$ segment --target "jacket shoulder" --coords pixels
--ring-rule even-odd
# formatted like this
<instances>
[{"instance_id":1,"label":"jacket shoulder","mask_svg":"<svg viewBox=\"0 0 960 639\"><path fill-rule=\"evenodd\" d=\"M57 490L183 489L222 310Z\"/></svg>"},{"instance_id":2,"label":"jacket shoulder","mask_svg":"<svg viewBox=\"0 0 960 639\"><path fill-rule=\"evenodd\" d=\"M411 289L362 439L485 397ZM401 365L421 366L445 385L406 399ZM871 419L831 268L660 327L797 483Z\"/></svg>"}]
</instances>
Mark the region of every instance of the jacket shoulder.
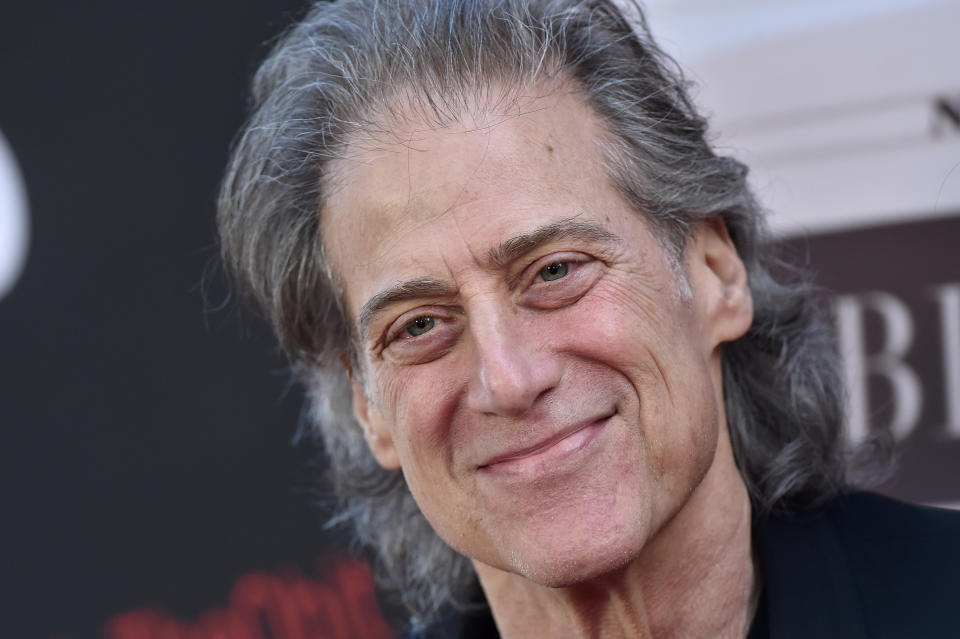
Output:
<instances>
[{"instance_id":1,"label":"jacket shoulder","mask_svg":"<svg viewBox=\"0 0 960 639\"><path fill-rule=\"evenodd\" d=\"M945 636L937 633L960 628L960 617L956 597L960 589L960 511L913 505L871 493L855 493L838 498L827 508L825 513L835 528L839 539L845 550L864 610L868 613L869 626L885 633L897 627L907 633L900 636Z\"/></svg>"}]
</instances>

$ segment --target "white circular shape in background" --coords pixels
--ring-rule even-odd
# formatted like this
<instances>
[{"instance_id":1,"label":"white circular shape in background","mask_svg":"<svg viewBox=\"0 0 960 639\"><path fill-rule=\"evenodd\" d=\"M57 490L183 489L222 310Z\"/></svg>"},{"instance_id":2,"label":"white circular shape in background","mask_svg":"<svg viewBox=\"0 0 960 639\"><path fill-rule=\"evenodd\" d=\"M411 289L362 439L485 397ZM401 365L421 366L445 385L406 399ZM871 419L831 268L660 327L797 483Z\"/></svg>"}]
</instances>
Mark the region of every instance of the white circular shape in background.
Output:
<instances>
[{"instance_id":1,"label":"white circular shape in background","mask_svg":"<svg viewBox=\"0 0 960 639\"><path fill-rule=\"evenodd\" d=\"M12 150L2 132L0 132L0 299L6 296L13 288L25 265L29 242L29 217L26 190L22 176Z\"/></svg>"}]
</instances>

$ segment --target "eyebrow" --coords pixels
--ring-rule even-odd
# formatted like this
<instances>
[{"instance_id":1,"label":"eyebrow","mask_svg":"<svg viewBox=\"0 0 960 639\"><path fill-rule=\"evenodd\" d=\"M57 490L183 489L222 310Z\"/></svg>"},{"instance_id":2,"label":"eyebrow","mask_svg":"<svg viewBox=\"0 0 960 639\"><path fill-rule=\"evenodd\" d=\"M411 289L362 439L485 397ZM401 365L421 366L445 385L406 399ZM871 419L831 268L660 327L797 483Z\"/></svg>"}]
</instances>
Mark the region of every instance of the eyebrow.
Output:
<instances>
[{"instance_id":1,"label":"eyebrow","mask_svg":"<svg viewBox=\"0 0 960 639\"><path fill-rule=\"evenodd\" d=\"M502 242L488 251L486 267L492 269L501 268L525 253L543 244L559 238L569 238L580 239L596 243L619 244L619 237L598 223L581 221L574 219L567 219L544 225L530 232L517 235ZM358 319L361 338L367 339L370 325L378 314L392 304L416 298L451 296L454 292L449 285L434 278L420 278L396 283L376 294L362 306Z\"/></svg>"},{"instance_id":2,"label":"eyebrow","mask_svg":"<svg viewBox=\"0 0 960 639\"><path fill-rule=\"evenodd\" d=\"M503 241L497 246L490 249L487 258L488 267L493 269L501 268L521 255L543 244L559 238L568 238L579 239L597 243L615 244L619 242L619 238L600 224L572 219L567 219L542 226L530 232L518 235Z\"/></svg>"},{"instance_id":3,"label":"eyebrow","mask_svg":"<svg viewBox=\"0 0 960 639\"><path fill-rule=\"evenodd\" d=\"M379 313L392 304L411 299L426 297L439 297L451 294L450 287L441 281L433 278L420 278L397 283L377 294L364 304L360 312L358 321L362 338L366 340L370 323Z\"/></svg>"}]
</instances>

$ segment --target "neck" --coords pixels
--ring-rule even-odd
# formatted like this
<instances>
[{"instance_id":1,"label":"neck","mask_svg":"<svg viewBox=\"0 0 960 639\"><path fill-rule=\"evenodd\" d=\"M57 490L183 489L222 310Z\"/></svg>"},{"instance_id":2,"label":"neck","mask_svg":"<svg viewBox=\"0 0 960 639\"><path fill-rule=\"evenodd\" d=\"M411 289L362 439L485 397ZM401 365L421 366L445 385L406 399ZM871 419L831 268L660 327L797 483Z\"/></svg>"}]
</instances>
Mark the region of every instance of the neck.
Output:
<instances>
[{"instance_id":1,"label":"neck","mask_svg":"<svg viewBox=\"0 0 960 639\"><path fill-rule=\"evenodd\" d=\"M475 561L477 573L503 639L518 637L543 636L563 638L733 638L742 639L749 630L759 592L751 549L751 510L746 490L734 464L726 433L719 441L716 462L684 505L644 546L634 560L617 572L566 588L547 588L522 577Z\"/></svg>"}]
</instances>

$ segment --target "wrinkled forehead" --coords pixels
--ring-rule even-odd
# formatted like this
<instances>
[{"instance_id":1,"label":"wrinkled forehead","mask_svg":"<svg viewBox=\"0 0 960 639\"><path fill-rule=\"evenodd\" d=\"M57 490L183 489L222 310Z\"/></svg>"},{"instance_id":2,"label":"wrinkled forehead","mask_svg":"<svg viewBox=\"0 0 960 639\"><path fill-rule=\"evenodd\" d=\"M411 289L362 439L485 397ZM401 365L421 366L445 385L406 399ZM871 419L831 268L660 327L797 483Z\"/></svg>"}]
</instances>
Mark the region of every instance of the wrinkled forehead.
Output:
<instances>
[{"instance_id":1,"label":"wrinkled forehead","mask_svg":"<svg viewBox=\"0 0 960 639\"><path fill-rule=\"evenodd\" d=\"M370 102L356 114L340 145L338 157L326 166L322 180L327 197L339 192L350 180L352 169L384 154L404 150L417 151L426 131L445 131L454 136L457 132L490 131L505 121L546 106L564 92L577 91L572 82L564 82L557 79L546 79L524 89L515 84L496 84L480 83L442 93L423 87L396 87L387 93L371 97Z\"/></svg>"},{"instance_id":2,"label":"wrinkled forehead","mask_svg":"<svg viewBox=\"0 0 960 639\"><path fill-rule=\"evenodd\" d=\"M354 306L351 293L359 276L368 278L377 261L395 247L447 217L469 215L475 229L478 216L488 212L568 203L571 211L580 200L595 198L597 190L610 190L600 146L604 132L596 116L568 86L538 92L474 105L455 120L440 122L425 117L414 108L402 114L394 108L378 130L357 136L335 168L337 178L321 214L325 251L329 264L345 295L346 309ZM510 225L509 217L490 215L490 224ZM383 262L381 268L396 267L396 263ZM492 229L494 234L516 229Z\"/></svg>"},{"instance_id":3,"label":"wrinkled forehead","mask_svg":"<svg viewBox=\"0 0 960 639\"><path fill-rule=\"evenodd\" d=\"M572 151L582 148L584 144L596 145L604 131L572 82L550 79L527 87L485 86L458 91L453 99L411 91L397 91L386 105L365 116L361 127L349 136L340 158L330 163L325 180L329 180L327 209L338 203L332 201L374 162L394 157L394 175L405 180L411 197L420 195L415 187L431 187L435 178L448 177L449 171L438 171L438 167L431 159L443 157L444 168L470 145L486 145L484 162L474 164L471 176L477 178L491 177L491 173L515 165L564 156L549 156L555 149ZM546 151L543 158L529 155L532 150Z\"/></svg>"}]
</instances>

